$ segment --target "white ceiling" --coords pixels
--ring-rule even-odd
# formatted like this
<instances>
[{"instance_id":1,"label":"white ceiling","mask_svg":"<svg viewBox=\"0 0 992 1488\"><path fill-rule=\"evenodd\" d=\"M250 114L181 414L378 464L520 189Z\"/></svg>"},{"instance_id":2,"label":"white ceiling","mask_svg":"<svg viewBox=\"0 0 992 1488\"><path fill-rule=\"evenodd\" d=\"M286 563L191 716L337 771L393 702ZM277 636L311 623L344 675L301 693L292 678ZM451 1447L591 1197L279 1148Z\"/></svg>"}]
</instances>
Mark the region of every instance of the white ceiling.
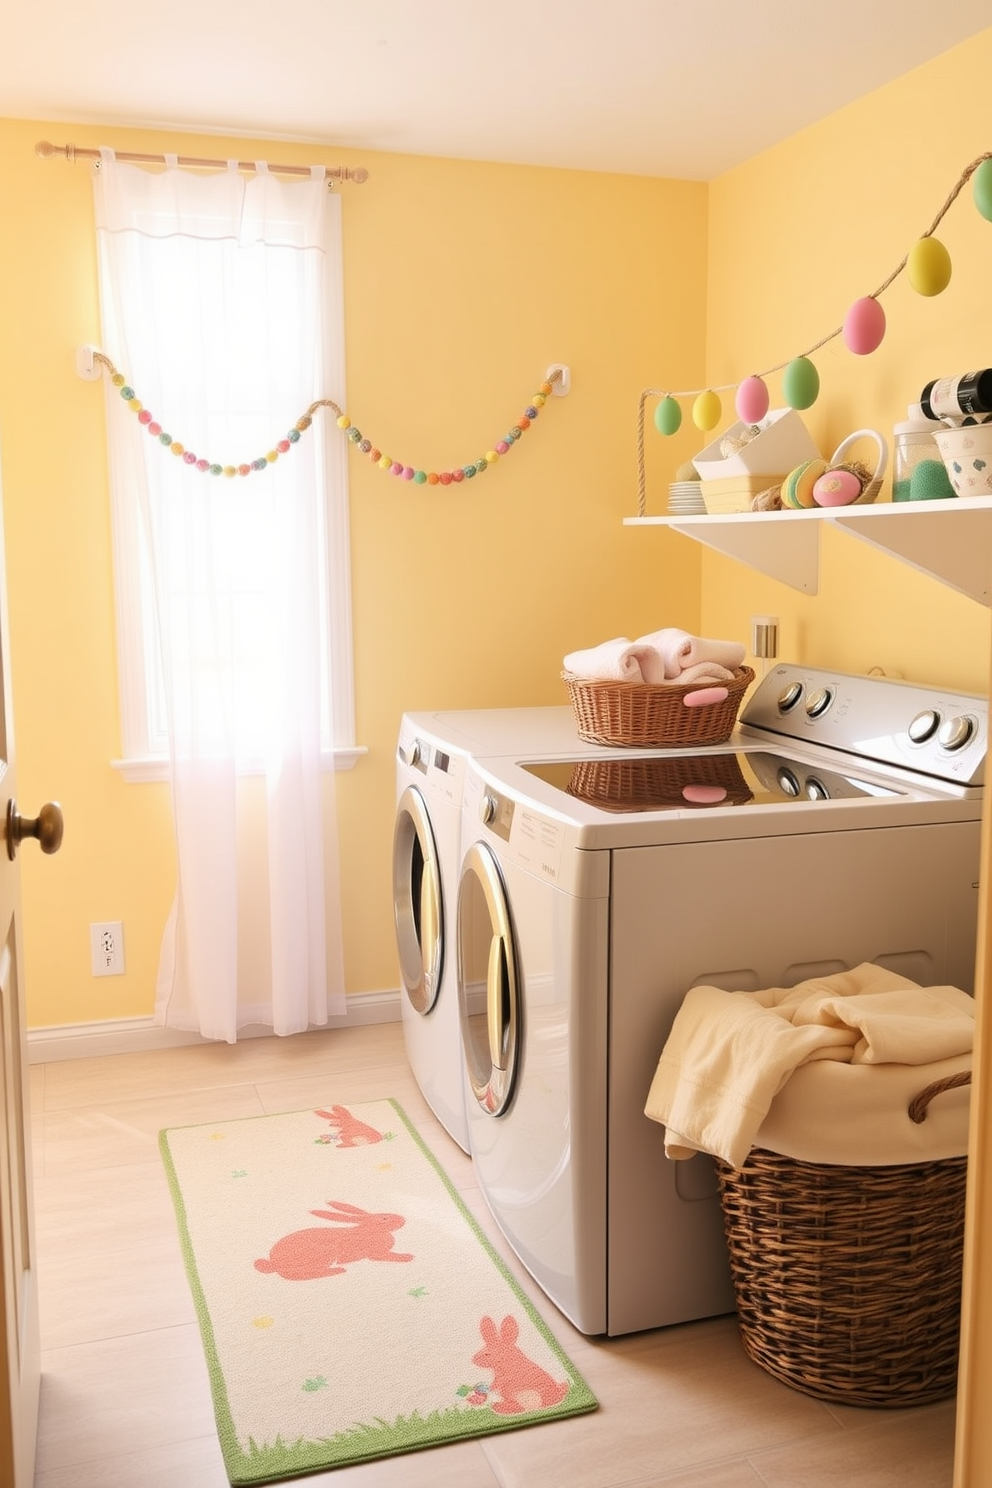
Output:
<instances>
[{"instance_id":1,"label":"white ceiling","mask_svg":"<svg viewBox=\"0 0 992 1488\"><path fill-rule=\"evenodd\" d=\"M158 127L337 144L354 166L364 149L707 180L991 25L990 0L772 0L166 0L162 5L106 0L22 0L7 6L0 33L0 115L14 118ZM951 121L934 118L934 130L947 129Z\"/></svg>"}]
</instances>

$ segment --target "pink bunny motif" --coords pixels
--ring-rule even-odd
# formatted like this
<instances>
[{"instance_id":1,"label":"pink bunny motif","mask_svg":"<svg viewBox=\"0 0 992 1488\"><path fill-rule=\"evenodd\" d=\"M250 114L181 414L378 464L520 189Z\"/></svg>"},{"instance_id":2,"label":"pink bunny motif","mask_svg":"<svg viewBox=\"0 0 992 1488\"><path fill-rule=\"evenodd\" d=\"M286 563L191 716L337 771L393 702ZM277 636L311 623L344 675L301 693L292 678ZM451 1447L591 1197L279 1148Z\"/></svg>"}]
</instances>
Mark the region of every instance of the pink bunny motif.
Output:
<instances>
[{"instance_id":1,"label":"pink bunny motif","mask_svg":"<svg viewBox=\"0 0 992 1488\"><path fill-rule=\"evenodd\" d=\"M338 1145L343 1148L348 1148L373 1144L384 1140L383 1134L371 1126L358 1119L344 1105L336 1104L328 1110L318 1109L314 1114L328 1121L335 1129L334 1135L338 1138Z\"/></svg>"},{"instance_id":2,"label":"pink bunny motif","mask_svg":"<svg viewBox=\"0 0 992 1488\"><path fill-rule=\"evenodd\" d=\"M290 1233L273 1243L268 1258L259 1258L254 1263L257 1270L264 1273L276 1273L286 1280L312 1280L343 1273L349 1264L360 1260L408 1262L415 1258L412 1254L393 1252L394 1231L406 1223L402 1216L390 1213L374 1213L342 1201L328 1200L329 1209L309 1211L316 1217L330 1221L345 1228L310 1227Z\"/></svg>"},{"instance_id":3,"label":"pink bunny motif","mask_svg":"<svg viewBox=\"0 0 992 1488\"><path fill-rule=\"evenodd\" d=\"M479 1323L484 1346L472 1358L473 1363L493 1370L493 1389L500 1399L491 1407L495 1414L513 1414L552 1407L564 1399L570 1388L568 1381L559 1382L525 1355L516 1343L520 1330L513 1316L505 1316L498 1328L492 1317L484 1316Z\"/></svg>"}]
</instances>

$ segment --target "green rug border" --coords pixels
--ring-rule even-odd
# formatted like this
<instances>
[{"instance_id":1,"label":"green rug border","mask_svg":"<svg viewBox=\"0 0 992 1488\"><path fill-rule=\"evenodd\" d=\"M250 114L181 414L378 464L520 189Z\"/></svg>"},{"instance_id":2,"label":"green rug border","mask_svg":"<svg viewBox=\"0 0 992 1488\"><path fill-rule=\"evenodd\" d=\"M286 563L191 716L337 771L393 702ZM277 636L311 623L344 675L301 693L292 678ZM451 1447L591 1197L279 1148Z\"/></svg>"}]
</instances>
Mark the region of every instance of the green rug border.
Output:
<instances>
[{"instance_id":1,"label":"green rug border","mask_svg":"<svg viewBox=\"0 0 992 1488\"><path fill-rule=\"evenodd\" d=\"M476 1221L453 1183L399 1102L393 1096L349 1103L355 1107L388 1102L438 1176L459 1213L569 1377L571 1386L566 1400L551 1408L503 1418L481 1410L471 1413L456 1410L423 1418L416 1415L391 1424L380 1420L381 1431L360 1426L321 1441L277 1442L271 1447L258 1448L252 1441L246 1453L237 1437L206 1299L201 1285L188 1228L186 1210L168 1141L169 1133L227 1124L266 1121L280 1116L305 1114L313 1107L164 1128L159 1132L159 1145L177 1221L185 1269L192 1294L207 1365L219 1441L231 1484L265 1483L318 1470L351 1465L582 1414L598 1409L599 1403L549 1327Z\"/></svg>"}]
</instances>

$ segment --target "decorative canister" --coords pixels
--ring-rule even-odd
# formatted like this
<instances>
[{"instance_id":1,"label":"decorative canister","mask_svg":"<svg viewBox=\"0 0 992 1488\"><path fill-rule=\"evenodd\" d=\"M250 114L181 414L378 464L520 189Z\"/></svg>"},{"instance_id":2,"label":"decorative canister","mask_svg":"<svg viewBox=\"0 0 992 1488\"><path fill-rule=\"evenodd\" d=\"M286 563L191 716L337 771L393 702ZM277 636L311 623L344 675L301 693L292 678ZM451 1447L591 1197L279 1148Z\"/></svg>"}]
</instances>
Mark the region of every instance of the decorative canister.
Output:
<instances>
[{"instance_id":1,"label":"decorative canister","mask_svg":"<svg viewBox=\"0 0 992 1488\"><path fill-rule=\"evenodd\" d=\"M893 472L892 501L928 500L954 497L954 492L935 440L935 432L940 426L925 417L920 404L910 404L907 409L907 419L893 426Z\"/></svg>"},{"instance_id":2,"label":"decorative canister","mask_svg":"<svg viewBox=\"0 0 992 1488\"><path fill-rule=\"evenodd\" d=\"M943 458L947 475L958 497L987 497L992 495L992 422L962 426L958 428L937 427L934 438Z\"/></svg>"}]
</instances>

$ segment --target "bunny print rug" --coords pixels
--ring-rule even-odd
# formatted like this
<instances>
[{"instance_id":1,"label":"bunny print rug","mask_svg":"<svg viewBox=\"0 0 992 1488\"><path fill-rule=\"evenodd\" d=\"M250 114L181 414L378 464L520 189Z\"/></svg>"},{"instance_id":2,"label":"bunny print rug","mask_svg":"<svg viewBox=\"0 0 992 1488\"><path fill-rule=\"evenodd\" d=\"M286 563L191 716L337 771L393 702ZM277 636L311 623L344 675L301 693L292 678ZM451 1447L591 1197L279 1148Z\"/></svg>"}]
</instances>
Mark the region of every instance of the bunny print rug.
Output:
<instances>
[{"instance_id":1,"label":"bunny print rug","mask_svg":"<svg viewBox=\"0 0 992 1488\"><path fill-rule=\"evenodd\" d=\"M597 1402L483 1234L398 1104L385 1100L166 1130L159 1137L207 1358L220 1442L232 1484L260 1483L594 1410Z\"/></svg>"}]
</instances>

